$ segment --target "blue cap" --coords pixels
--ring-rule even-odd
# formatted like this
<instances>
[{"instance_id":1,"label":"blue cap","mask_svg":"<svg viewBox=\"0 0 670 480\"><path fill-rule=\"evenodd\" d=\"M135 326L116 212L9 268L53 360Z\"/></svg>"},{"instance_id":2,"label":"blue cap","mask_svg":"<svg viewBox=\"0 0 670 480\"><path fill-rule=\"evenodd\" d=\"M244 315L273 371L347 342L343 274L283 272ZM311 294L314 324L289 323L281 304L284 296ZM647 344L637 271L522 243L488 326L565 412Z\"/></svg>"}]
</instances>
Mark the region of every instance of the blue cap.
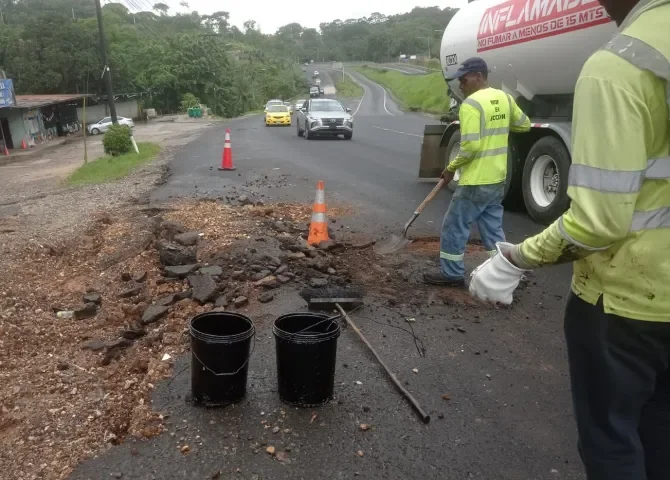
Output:
<instances>
[{"instance_id":1,"label":"blue cap","mask_svg":"<svg viewBox=\"0 0 670 480\"><path fill-rule=\"evenodd\" d=\"M488 68L486 62L482 58L476 57L471 57L464 61L456 72L448 78L449 81L461 78L463 76L468 73L481 73L488 74Z\"/></svg>"}]
</instances>

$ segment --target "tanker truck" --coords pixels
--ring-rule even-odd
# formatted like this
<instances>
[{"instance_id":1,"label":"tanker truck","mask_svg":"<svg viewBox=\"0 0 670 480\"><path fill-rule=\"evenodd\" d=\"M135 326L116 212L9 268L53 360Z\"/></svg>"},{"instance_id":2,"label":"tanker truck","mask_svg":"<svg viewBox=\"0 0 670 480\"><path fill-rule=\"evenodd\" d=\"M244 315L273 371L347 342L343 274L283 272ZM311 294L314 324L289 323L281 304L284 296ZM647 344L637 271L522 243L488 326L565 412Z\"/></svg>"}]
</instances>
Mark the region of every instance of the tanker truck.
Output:
<instances>
[{"instance_id":1,"label":"tanker truck","mask_svg":"<svg viewBox=\"0 0 670 480\"><path fill-rule=\"evenodd\" d=\"M616 26L596 0L476 0L466 5L455 14L444 32L440 50L441 64L452 106L451 123L425 126L419 173L419 178L436 178L461 147L457 109L464 99L457 82L447 80L467 58L476 56L485 59L489 69L489 84L512 95L522 110L531 118L532 126L529 133L510 133L505 202L506 208L524 208L536 222L547 224L559 217L569 206L567 186L570 163L572 106L574 89L579 72L589 56L607 42L616 31ZM455 189L459 172L448 188Z\"/></svg>"}]
</instances>

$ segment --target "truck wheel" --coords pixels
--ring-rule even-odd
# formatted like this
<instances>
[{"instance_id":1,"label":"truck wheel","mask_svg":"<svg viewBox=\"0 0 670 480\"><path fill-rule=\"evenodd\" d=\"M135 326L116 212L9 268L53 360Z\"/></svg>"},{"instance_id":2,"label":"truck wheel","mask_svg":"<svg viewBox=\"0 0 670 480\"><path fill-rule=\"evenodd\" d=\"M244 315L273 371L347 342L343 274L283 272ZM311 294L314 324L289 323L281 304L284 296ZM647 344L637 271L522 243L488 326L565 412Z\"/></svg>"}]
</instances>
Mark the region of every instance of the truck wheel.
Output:
<instances>
[{"instance_id":1,"label":"truck wheel","mask_svg":"<svg viewBox=\"0 0 670 480\"><path fill-rule=\"evenodd\" d=\"M503 205L507 208L515 209L522 204L521 183L522 174L523 172L517 145L514 139L510 137L507 164L507 174L505 182L505 191L503 201ZM447 155L447 165L451 160L457 156L460 146L461 133L457 130L451 137L446 149ZM455 191L458 185L458 181L460 176L460 170L455 173L454 179L448 185L449 190Z\"/></svg>"},{"instance_id":2,"label":"truck wheel","mask_svg":"<svg viewBox=\"0 0 670 480\"><path fill-rule=\"evenodd\" d=\"M561 141L554 137L548 136L540 139L531 147L525 162L522 181L523 196L526 209L531 218L539 223L547 225L555 220L568 209L570 201L567 192L568 176L571 162L569 153Z\"/></svg>"}]
</instances>

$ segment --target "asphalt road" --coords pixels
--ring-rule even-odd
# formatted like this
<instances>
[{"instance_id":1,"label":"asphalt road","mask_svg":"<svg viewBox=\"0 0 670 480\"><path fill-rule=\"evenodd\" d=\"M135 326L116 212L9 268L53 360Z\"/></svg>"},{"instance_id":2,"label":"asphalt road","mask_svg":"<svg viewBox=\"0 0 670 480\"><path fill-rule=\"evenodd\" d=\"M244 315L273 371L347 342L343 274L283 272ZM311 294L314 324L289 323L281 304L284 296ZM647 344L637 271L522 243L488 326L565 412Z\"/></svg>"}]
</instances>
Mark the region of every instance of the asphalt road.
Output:
<instances>
[{"instance_id":1,"label":"asphalt road","mask_svg":"<svg viewBox=\"0 0 670 480\"><path fill-rule=\"evenodd\" d=\"M224 410L200 410L183 401L190 389L189 359L180 359L174 379L158 387L154 400L155 408L170 415L169 433L146 441L131 441L79 466L73 479L99 479L118 472L126 479L207 479L220 470L224 479L338 479L342 478L532 480L584 479L577 454L562 333L562 314L571 269L559 268L538 272L513 308L481 312L446 302L415 305L398 290L399 307L394 312L374 303L355 315L372 343L433 417L430 425L421 424L406 403L393 389L351 331L339 338L335 402L317 409L300 410L286 407L277 399L271 321L276 316L302 307L295 295L285 295L254 315L259 326L258 345L250 363L249 388L245 402ZM258 115L234 120L224 126L231 129L236 172L217 172L223 144L223 129L212 130L175 154L168 182L153 193L152 202L162 202L188 197L264 196L267 201L313 201L316 180L325 180L328 205L348 205L353 213L337 222L372 238L400 228L433 185L416 181L422 130L429 117L401 112L383 88L351 72L366 90L362 99L342 99L355 113L354 140L307 140L297 137L295 126L266 128ZM417 220L414 234L436 235L451 195L445 191ZM504 225L509 239L515 242L540 230L524 213L505 213ZM414 327L427 345L427 357L419 357L412 342L404 333L374 322L401 324L409 316L417 319ZM290 463L277 461L264 452L267 445L288 452ZM416 278L421 268L436 268L433 257L419 257L413 264ZM332 84L336 74L318 65L324 84ZM193 452L182 456L176 445L190 444ZM360 431L360 423L373 425L369 432ZM448 391L451 401L441 398Z\"/></svg>"}]
</instances>

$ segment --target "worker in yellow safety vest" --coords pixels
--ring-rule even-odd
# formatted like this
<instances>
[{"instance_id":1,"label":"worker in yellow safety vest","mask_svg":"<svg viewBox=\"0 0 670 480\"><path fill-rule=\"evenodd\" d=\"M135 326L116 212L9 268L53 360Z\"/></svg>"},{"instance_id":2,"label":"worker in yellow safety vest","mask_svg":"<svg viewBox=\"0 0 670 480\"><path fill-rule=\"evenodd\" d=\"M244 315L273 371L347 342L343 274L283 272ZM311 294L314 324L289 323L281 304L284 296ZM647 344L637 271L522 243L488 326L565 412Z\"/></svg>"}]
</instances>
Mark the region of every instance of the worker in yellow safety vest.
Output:
<instances>
[{"instance_id":1,"label":"worker in yellow safety vest","mask_svg":"<svg viewBox=\"0 0 670 480\"><path fill-rule=\"evenodd\" d=\"M455 172L460 170L460 177L442 226L440 252L440 271L424 273L424 281L430 284L455 287L464 287L464 253L470 234L471 225L476 222L485 248L492 254L496 251L496 243L505 241L502 227L503 209L502 203L507 172L508 138L510 131L522 132L530 130L530 122L511 96L488 85L488 67L483 59L474 57L466 60L449 80L458 79L461 90L466 98L459 109L460 131L460 148L456 157L450 161L442 175L446 185L453 180Z\"/></svg>"},{"instance_id":2,"label":"worker in yellow safety vest","mask_svg":"<svg viewBox=\"0 0 670 480\"><path fill-rule=\"evenodd\" d=\"M522 269L572 262L574 269L564 325L580 451L589 480L670 480L670 68L670 0L598 0L621 30L585 63L576 85L573 117L572 156L568 190L572 206L546 230L518 245L498 244L501 253L478 268L471 279L471 292L481 298L495 298L497 292L518 284L521 273L512 276L507 268L497 268L505 258Z\"/></svg>"}]
</instances>

